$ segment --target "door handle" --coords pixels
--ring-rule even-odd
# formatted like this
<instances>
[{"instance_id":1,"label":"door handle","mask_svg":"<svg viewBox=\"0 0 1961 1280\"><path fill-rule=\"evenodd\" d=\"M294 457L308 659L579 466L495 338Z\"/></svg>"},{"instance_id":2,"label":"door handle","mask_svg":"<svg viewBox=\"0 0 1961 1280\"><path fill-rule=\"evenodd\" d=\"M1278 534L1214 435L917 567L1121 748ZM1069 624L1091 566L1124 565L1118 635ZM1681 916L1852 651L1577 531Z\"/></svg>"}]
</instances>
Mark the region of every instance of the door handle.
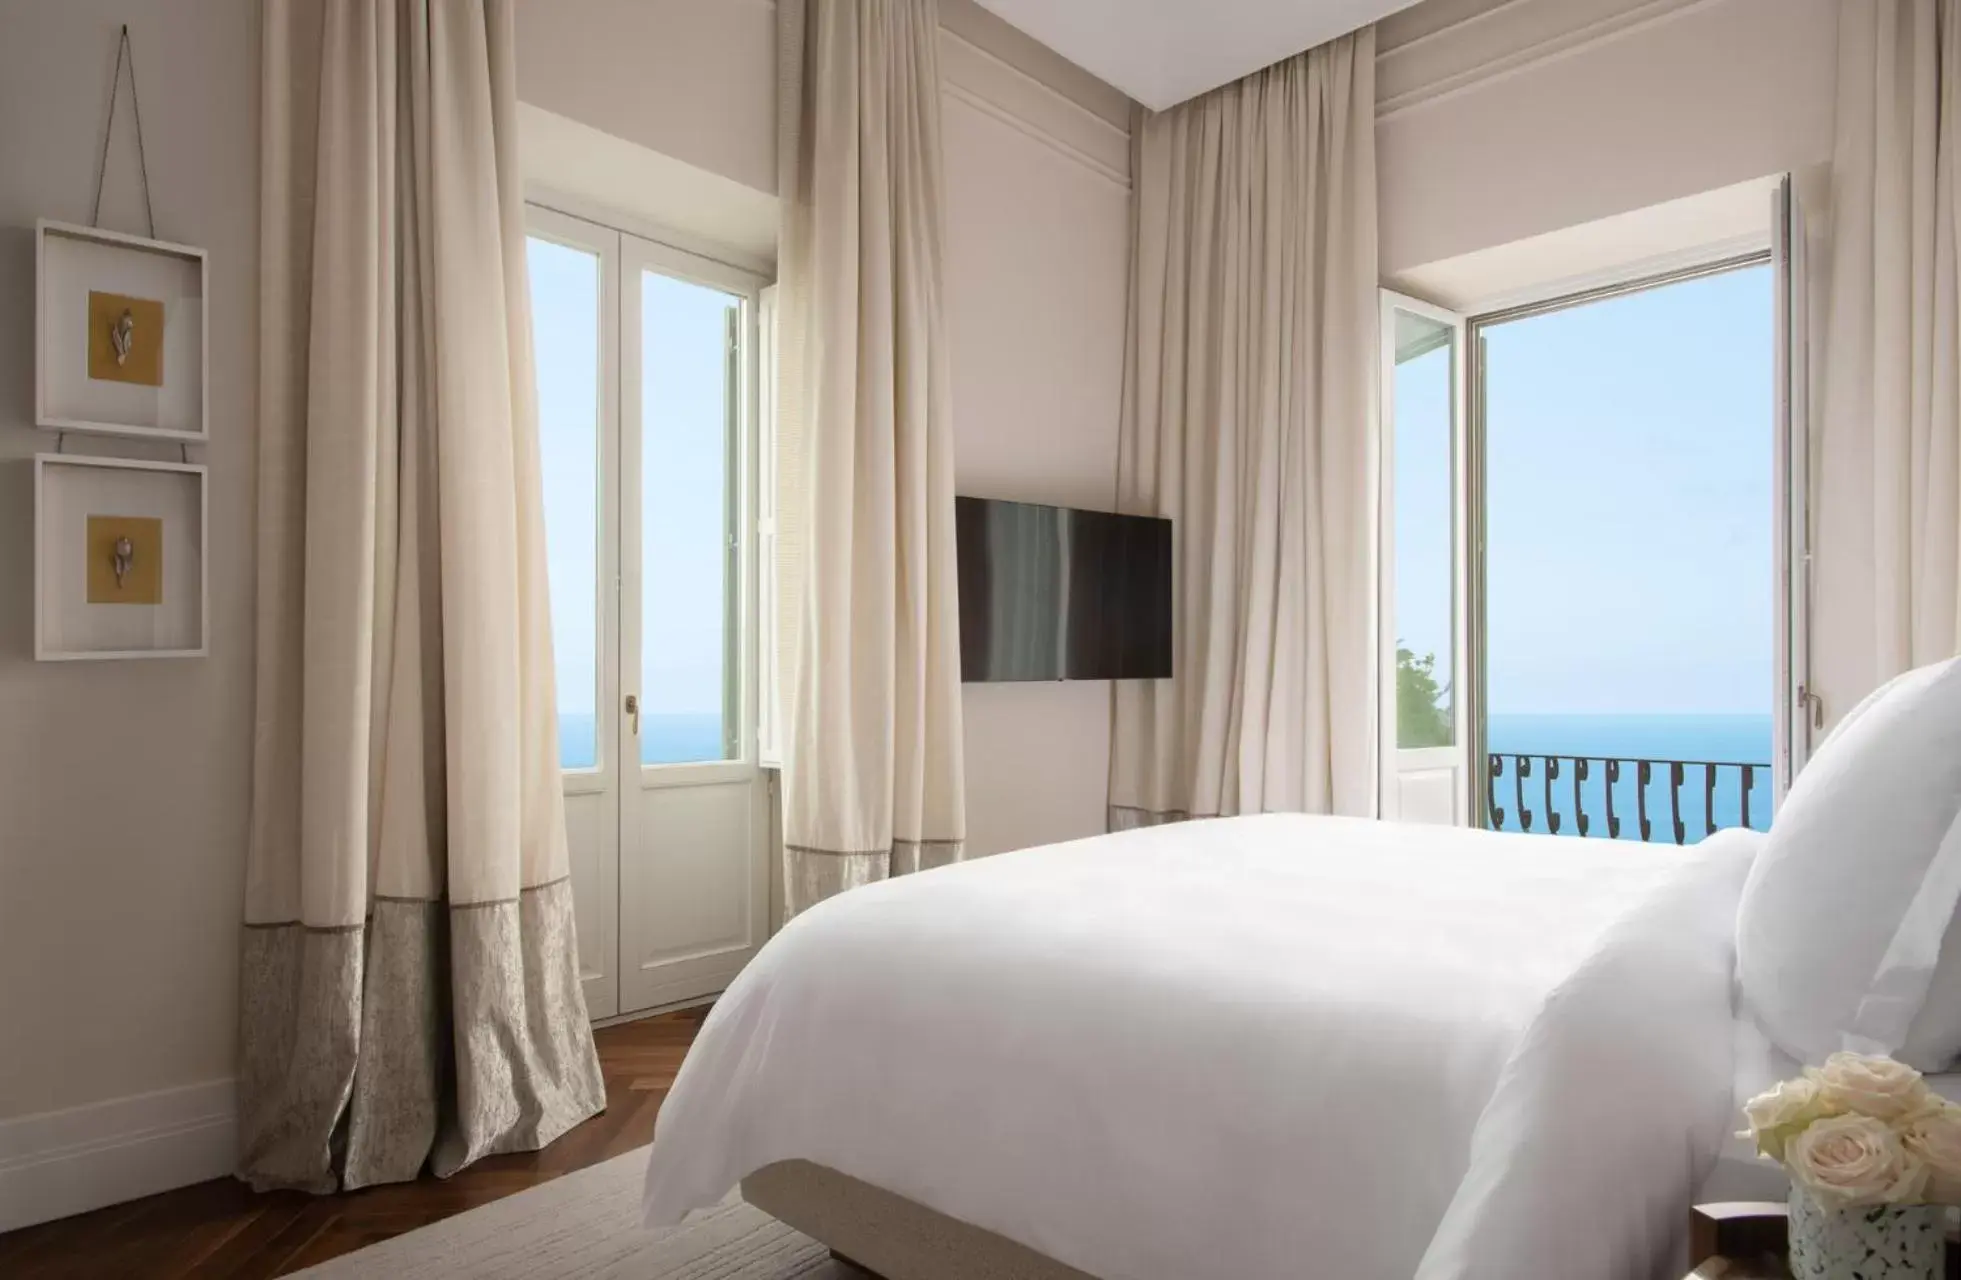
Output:
<instances>
[{"instance_id":1,"label":"door handle","mask_svg":"<svg viewBox=\"0 0 1961 1280\"><path fill-rule=\"evenodd\" d=\"M631 733L637 737L639 733L639 704L637 695L630 694L625 696L624 710L631 719Z\"/></svg>"}]
</instances>

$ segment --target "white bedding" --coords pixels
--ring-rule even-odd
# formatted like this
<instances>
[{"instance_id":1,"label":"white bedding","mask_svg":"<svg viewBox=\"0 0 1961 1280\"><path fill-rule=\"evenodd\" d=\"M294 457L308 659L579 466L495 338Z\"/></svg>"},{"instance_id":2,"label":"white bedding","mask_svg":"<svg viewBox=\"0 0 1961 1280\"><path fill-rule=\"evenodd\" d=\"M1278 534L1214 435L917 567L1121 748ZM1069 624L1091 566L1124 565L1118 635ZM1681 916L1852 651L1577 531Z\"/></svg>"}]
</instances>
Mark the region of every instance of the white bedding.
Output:
<instances>
[{"instance_id":1,"label":"white bedding","mask_svg":"<svg viewBox=\"0 0 1961 1280\"><path fill-rule=\"evenodd\" d=\"M663 1225L714 1202L747 1173L783 1158L810 1159L1006 1236L1106 1280L1339 1276L1347 1280L1651 1277L1669 1257L1690 1201L1731 1124L1731 985L1734 908L1757 836L1727 833L1694 850L1273 814L1144 830L1011 854L854 890L799 917L765 948L713 1010L661 1111L646 1184L646 1220Z\"/></svg>"}]
</instances>

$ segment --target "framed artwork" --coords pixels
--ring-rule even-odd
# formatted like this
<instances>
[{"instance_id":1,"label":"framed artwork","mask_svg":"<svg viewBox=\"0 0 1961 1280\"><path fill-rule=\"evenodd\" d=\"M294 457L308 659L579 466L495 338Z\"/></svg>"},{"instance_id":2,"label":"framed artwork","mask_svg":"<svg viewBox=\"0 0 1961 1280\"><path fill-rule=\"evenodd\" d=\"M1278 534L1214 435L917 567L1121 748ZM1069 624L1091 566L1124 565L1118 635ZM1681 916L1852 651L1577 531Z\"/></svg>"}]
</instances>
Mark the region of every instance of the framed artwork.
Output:
<instances>
[{"instance_id":1,"label":"framed artwork","mask_svg":"<svg viewBox=\"0 0 1961 1280\"><path fill-rule=\"evenodd\" d=\"M42 428L197 442L208 438L205 392L207 378L206 255L202 249L43 219L37 226L37 316L36 421Z\"/></svg>"},{"instance_id":2,"label":"framed artwork","mask_svg":"<svg viewBox=\"0 0 1961 1280\"><path fill-rule=\"evenodd\" d=\"M64 454L40 454L35 457L35 657L41 661L205 656L208 611L205 565L207 469L201 465L142 461Z\"/></svg>"}]
</instances>

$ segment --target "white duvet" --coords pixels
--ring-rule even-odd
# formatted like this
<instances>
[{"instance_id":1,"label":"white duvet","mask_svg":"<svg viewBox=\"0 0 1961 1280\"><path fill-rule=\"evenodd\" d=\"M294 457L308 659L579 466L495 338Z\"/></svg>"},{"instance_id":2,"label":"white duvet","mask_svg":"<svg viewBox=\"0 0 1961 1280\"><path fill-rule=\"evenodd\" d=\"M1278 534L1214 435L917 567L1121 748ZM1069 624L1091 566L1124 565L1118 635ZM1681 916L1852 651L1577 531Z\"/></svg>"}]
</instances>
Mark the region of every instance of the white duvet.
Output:
<instances>
[{"instance_id":1,"label":"white duvet","mask_svg":"<svg viewBox=\"0 0 1961 1280\"><path fill-rule=\"evenodd\" d=\"M763 950L709 1016L660 1114L646 1185L646 1220L659 1226L716 1201L749 1172L784 1158L807 1158L1005 1236L1105 1280L1296 1277L1396 1280L1652 1277L1672 1258L1690 1201L1731 1123L1731 984L1735 904L1758 836L1727 832L1694 850L1273 814L1144 830L1010 854L854 890L799 917Z\"/></svg>"}]
</instances>

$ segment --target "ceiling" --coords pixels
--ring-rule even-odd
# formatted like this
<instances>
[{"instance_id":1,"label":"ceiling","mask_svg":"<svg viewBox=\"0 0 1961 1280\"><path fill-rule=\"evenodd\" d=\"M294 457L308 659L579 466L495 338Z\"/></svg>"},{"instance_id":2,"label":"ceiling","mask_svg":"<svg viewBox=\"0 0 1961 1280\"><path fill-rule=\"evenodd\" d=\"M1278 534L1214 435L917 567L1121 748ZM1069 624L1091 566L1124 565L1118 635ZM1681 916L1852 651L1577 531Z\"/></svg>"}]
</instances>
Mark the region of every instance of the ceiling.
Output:
<instances>
[{"instance_id":1,"label":"ceiling","mask_svg":"<svg viewBox=\"0 0 1961 1280\"><path fill-rule=\"evenodd\" d=\"M1416 0L978 0L983 7L1153 110L1162 110L1410 6Z\"/></svg>"}]
</instances>

